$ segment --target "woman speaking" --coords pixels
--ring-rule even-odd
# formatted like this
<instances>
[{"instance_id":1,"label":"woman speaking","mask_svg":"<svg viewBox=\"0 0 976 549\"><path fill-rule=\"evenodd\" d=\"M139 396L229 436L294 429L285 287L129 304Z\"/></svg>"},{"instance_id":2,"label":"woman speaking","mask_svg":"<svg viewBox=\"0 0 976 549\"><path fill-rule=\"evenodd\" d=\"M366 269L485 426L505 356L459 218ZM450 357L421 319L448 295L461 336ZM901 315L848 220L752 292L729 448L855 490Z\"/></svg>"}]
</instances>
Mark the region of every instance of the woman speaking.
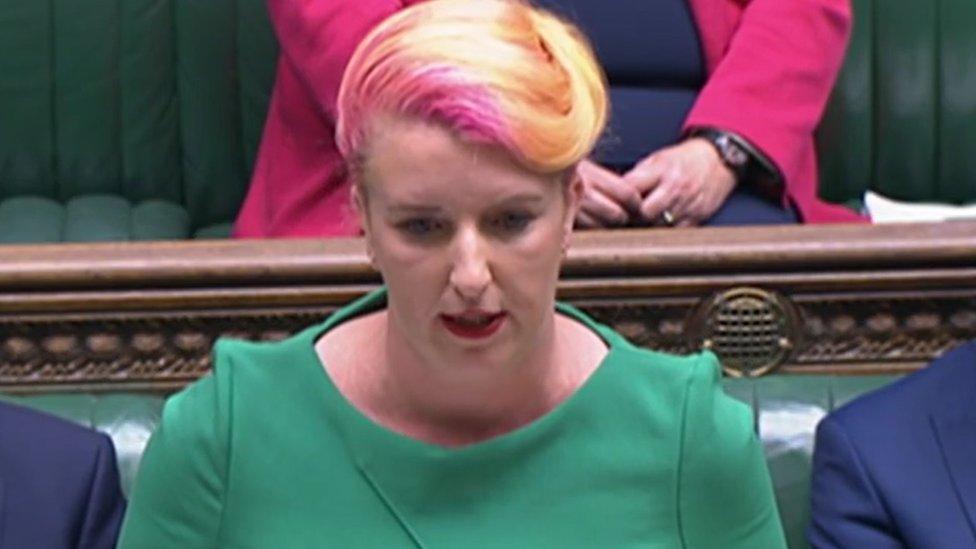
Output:
<instances>
[{"instance_id":1,"label":"woman speaking","mask_svg":"<svg viewBox=\"0 0 976 549\"><path fill-rule=\"evenodd\" d=\"M339 97L337 141L351 176L371 261L383 276L384 288L347 306L322 323L280 343L218 342L213 373L170 399L143 460L119 547L673 547L772 548L785 546L768 476L748 408L721 393L717 360L708 353L683 358L639 349L572 307L554 302L558 275L583 190L575 166L590 153L605 124L607 106L604 76L581 33L546 11L506 0L432 0L399 12L375 28L358 47L345 73Z\"/></svg>"}]
</instances>

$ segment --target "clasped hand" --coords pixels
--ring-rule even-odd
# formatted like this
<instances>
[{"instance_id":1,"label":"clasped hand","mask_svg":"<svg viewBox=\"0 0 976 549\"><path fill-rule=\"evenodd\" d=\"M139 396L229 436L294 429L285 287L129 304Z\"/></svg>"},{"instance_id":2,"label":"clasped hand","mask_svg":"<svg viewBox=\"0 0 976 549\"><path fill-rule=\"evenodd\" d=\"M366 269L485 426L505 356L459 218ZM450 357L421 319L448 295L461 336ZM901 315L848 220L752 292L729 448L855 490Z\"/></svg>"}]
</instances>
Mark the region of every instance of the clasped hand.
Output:
<instances>
[{"instance_id":1,"label":"clasped hand","mask_svg":"<svg viewBox=\"0 0 976 549\"><path fill-rule=\"evenodd\" d=\"M708 141L700 138L690 138L676 145L659 150L642 159L627 173L619 175L589 160L580 163L578 173L584 184L584 194L576 225L583 228L599 228L618 227L630 224L641 225L660 225L664 211L669 211L675 226L691 226L698 225L710 218L725 201L735 186L735 175L722 161L717 151Z\"/></svg>"}]
</instances>

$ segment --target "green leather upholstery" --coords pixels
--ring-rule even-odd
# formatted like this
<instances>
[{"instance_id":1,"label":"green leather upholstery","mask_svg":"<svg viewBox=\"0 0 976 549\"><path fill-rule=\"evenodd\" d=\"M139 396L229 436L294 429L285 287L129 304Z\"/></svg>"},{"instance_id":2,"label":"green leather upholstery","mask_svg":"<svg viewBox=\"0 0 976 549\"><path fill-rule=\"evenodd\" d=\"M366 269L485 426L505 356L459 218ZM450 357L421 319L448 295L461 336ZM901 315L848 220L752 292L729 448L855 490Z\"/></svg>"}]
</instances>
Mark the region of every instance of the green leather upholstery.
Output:
<instances>
[{"instance_id":1,"label":"green leather upholstery","mask_svg":"<svg viewBox=\"0 0 976 549\"><path fill-rule=\"evenodd\" d=\"M160 421L164 397L160 396L139 394L97 394L73 393L69 394L49 394L25 397L13 397L0 394L0 399L38 409L109 434L114 443L124 492L128 494L140 462L142 453L151 434Z\"/></svg>"},{"instance_id":2,"label":"green leather upholstery","mask_svg":"<svg viewBox=\"0 0 976 549\"><path fill-rule=\"evenodd\" d=\"M969 0L930 0L922 2L907 0L852 0L855 14L853 36L845 63L818 134L821 174L821 194L830 201L851 202L860 199L867 188L893 198L914 201L935 201L958 204L976 202L976 158L971 149L976 140L976 32L976 3Z\"/></svg>"},{"instance_id":3,"label":"green leather upholstery","mask_svg":"<svg viewBox=\"0 0 976 549\"><path fill-rule=\"evenodd\" d=\"M227 236L246 189L261 134L274 77L277 47L262 0L55 0L43 2L0 0L0 242L207 238ZM976 4L970 0L854 0L855 29L845 64L818 135L821 166L821 194L830 201L856 203L869 188L895 198L963 203L976 201L976 156L968 149L976 140L976 78Z\"/></svg>"},{"instance_id":4,"label":"green leather upholstery","mask_svg":"<svg viewBox=\"0 0 976 549\"><path fill-rule=\"evenodd\" d=\"M893 376L773 376L756 379L725 379L726 391L752 406L763 445L789 547L794 548L808 548L805 538L805 531L809 517L810 476L815 429L819 421L830 411L858 395L893 381Z\"/></svg>"},{"instance_id":5,"label":"green leather upholstery","mask_svg":"<svg viewBox=\"0 0 976 549\"><path fill-rule=\"evenodd\" d=\"M842 377L783 376L754 379L726 379L727 392L753 407L759 432L762 439L783 522L791 549L808 547L803 535L809 515L809 480L814 433L817 423L826 413L857 395L890 382L894 378L887 376ZM52 395L6 398L14 402L44 410L108 433L115 442L125 493L129 492L143 450L152 431L159 422L163 400L160 396L129 394L92 395L88 394Z\"/></svg>"},{"instance_id":6,"label":"green leather upholstery","mask_svg":"<svg viewBox=\"0 0 976 549\"><path fill-rule=\"evenodd\" d=\"M277 47L262 0L56 0L43 2L0 0L0 205L0 242L26 242L162 239L226 236L243 198L262 130L274 74Z\"/></svg>"}]
</instances>

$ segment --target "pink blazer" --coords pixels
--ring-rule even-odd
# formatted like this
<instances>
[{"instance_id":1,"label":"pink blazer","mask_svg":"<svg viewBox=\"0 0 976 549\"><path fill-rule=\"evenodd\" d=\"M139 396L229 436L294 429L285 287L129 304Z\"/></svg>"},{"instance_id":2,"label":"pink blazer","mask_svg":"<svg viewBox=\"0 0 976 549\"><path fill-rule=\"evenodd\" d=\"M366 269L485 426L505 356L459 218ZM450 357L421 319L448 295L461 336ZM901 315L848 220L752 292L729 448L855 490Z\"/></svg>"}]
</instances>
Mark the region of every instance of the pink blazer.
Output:
<instances>
[{"instance_id":1,"label":"pink blazer","mask_svg":"<svg viewBox=\"0 0 976 549\"><path fill-rule=\"evenodd\" d=\"M846 208L824 202L817 197L818 178L813 133L820 120L843 59L852 23L850 0L689 0L699 31L709 77L686 121L685 126L712 126L735 132L745 137L769 156L783 173L786 184L786 198L794 203L806 223L865 222L865 218Z\"/></svg>"},{"instance_id":2,"label":"pink blazer","mask_svg":"<svg viewBox=\"0 0 976 549\"><path fill-rule=\"evenodd\" d=\"M851 25L850 0L689 0L702 40L709 79L687 119L686 126L714 126L739 133L763 150L785 174L787 196L798 208L805 222L842 222L862 219L849 210L822 202L816 197L817 169L812 137L840 66ZM349 201L350 185L333 140L336 98L342 73L355 46L374 24L396 11L421 0L268 0L269 12L281 48L274 90L250 188L233 231L236 237L286 237L358 235L359 227Z\"/></svg>"}]
</instances>

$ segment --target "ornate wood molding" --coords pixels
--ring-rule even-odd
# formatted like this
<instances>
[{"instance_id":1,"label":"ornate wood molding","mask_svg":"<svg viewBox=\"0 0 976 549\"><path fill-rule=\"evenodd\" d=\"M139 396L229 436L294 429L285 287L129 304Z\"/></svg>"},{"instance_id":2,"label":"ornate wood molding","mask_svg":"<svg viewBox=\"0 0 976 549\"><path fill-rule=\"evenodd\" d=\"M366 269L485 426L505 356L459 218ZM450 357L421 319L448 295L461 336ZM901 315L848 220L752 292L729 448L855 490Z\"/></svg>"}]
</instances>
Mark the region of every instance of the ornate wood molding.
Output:
<instances>
[{"instance_id":1,"label":"ornate wood molding","mask_svg":"<svg viewBox=\"0 0 976 549\"><path fill-rule=\"evenodd\" d=\"M711 345L731 375L893 372L917 368L957 343L976 338L976 221L914 225L640 230L580 233L564 266L559 297L580 306L643 346L682 353ZM227 241L21 246L0 246L0 390L18 392L83 389L173 390L208 371L210 345L219 336L278 339L312 323L380 282L369 266L359 239L310 241Z\"/></svg>"}]
</instances>

